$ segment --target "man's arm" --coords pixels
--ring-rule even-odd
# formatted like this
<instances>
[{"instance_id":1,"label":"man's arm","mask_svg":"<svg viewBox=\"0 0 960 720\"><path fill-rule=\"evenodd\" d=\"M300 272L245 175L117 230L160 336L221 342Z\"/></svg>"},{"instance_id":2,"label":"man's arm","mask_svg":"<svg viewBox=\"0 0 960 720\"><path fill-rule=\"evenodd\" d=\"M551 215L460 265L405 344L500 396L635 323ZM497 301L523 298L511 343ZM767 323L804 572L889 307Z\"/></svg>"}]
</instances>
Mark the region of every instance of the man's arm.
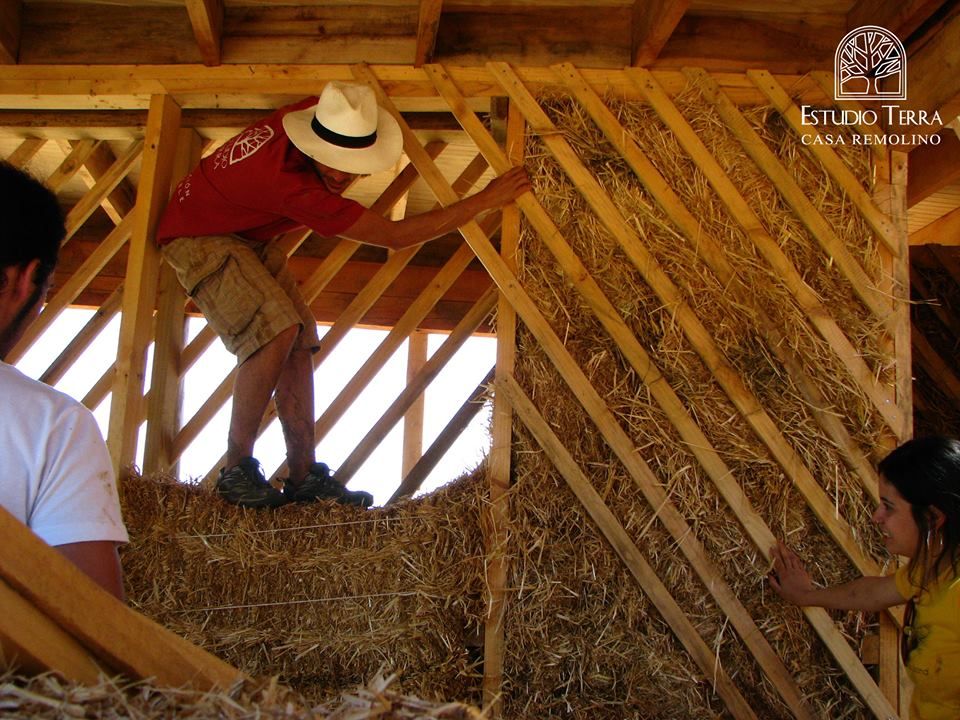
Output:
<instances>
[{"instance_id":1,"label":"man's arm","mask_svg":"<svg viewBox=\"0 0 960 720\"><path fill-rule=\"evenodd\" d=\"M814 586L803 564L794 552L781 542L772 548L773 569L769 576L770 585L786 601L799 606L817 606L831 609L876 611L907 602L898 590L893 576L866 576L838 585L822 588Z\"/></svg>"},{"instance_id":2,"label":"man's arm","mask_svg":"<svg viewBox=\"0 0 960 720\"><path fill-rule=\"evenodd\" d=\"M530 182L523 168L515 167L493 180L482 190L451 205L397 221L388 220L367 209L352 226L339 235L343 237L365 243L387 247L391 249L400 249L422 243L444 235L465 224L481 213L508 204L530 189Z\"/></svg>"},{"instance_id":3,"label":"man's arm","mask_svg":"<svg viewBox=\"0 0 960 720\"><path fill-rule=\"evenodd\" d=\"M116 543L109 541L92 541L64 544L54 548L102 587L123 602L126 602L122 579L122 572Z\"/></svg>"}]
</instances>

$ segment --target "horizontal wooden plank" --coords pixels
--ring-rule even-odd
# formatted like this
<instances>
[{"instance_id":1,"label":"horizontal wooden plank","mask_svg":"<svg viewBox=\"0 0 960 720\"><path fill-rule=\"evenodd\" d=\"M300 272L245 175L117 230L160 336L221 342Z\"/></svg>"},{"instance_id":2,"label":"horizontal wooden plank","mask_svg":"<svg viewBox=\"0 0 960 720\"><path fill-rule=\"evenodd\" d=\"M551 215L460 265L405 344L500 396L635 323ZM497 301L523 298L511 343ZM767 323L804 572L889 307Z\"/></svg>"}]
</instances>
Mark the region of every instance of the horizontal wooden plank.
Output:
<instances>
[{"instance_id":1,"label":"horizontal wooden plank","mask_svg":"<svg viewBox=\"0 0 960 720\"><path fill-rule=\"evenodd\" d=\"M217 67L189 64L176 65L78 65L32 64L5 67L0 77L0 104L7 109L147 109L150 95L170 93L183 109L231 109L276 107L284 100L292 100L315 92L327 80L349 81L353 78L348 65L222 65ZM395 100L399 110L447 110L423 69L409 66L371 65L388 95ZM444 67L466 98L491 98L504 93L486 68L449 65ZM642 97L621 70L583 69L584 78L599 92L611 92L632 100ZM712 76L737 104L763 104L763 96L742 73L716 72ZM797 102L814 103L825 97L816 83L796 74L776 75L780 84L798 92ZM550 68L518 67L514 70L532 92L561 87ZM677 94L688 84L681 71L657 70L653 74L668 93Z\"/></svg>"}]
</instances>

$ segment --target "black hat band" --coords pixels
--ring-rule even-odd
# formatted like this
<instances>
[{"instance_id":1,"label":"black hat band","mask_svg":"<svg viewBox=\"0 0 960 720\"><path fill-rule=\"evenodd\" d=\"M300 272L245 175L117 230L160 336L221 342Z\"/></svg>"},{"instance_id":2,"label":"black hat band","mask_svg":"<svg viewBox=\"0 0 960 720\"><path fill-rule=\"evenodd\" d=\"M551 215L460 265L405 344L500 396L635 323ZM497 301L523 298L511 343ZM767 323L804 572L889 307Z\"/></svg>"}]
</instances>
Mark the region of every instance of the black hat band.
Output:
<instances>
[{"instance_id":1,"label":"black hat band","mask_svg":"<svg viewBox=\"0 0 960 720\"><path fill-rule=\"evenodd\" d=\"M311 127L314 133L323 140L339 147L357 149L369 147L375 143L377 138L377 132L375 131L369 135L361 136L348 136L337 133L322 125L314 116L311 120Z\"/></svg>"}]
</instances>

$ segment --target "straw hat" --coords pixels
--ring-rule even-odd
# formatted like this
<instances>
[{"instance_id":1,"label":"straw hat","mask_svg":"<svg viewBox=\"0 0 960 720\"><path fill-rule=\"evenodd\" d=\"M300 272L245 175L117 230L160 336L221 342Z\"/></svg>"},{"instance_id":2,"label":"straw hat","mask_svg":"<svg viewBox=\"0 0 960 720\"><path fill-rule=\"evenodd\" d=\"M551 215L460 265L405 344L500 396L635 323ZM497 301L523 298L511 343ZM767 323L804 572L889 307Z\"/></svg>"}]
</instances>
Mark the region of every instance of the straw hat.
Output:
<instances>
[{"instance_id":1,"label":"straw hat","mask_svg":"<svg viewBox=\"0 0 960 720\"><path fill-rule=\"evenodd\" d=\"M396 120L386 111L378 106L372 89L365 85L331 81L325 85L316 106L286 114L282 120L284 129L293 144L302 152L313 159L334 169L356 174L368 174L387 169L398 160L402 151L402 136Z\"/></svg>"}]
</instances>

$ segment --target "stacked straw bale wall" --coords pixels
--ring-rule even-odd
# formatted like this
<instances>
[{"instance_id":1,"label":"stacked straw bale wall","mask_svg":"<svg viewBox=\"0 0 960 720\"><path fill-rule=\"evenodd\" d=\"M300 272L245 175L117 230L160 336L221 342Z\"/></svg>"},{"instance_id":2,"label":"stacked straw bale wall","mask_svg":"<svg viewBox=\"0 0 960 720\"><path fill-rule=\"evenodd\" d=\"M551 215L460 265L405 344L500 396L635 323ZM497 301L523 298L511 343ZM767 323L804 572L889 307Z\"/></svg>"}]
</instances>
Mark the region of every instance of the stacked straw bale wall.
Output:
<instances>
[{"instance_id":1,"label":"stacked straw bale wall","mask_svg":"<svg viewBox=\"0 0 960 720\"><path fill-rule=\"evenodd\" d=\"M229 506L214 495L179 483L133 478L123 484L122 500L131 540L122 557L131 605L154 619L255 677L272 676L314 701L337 697L343 690L364 684L380 670L399 675L402 690L424 698L478 700L477 642L483 621L483 564L479 501L482 473L475 479L461 481L425 499L365 512L328 503L316 506L287 506L267 513Z\"/></svg>"},{"instance_id":2,"label":"stacked straw bale wall","mask_svg":"<svg viewBox=\"0 0 960 720\"><path fill-rule=\"evenodd\" d=\"M271 514L239 510L187 487L133 479L124 487L124 505L134 541L123 555L133 603L143 612L254 675L274 675L311 698L329 697L382 669L399 673L403 692L479 703L486 588L483 517L488 496L482 469L427 498L364 513L344 508L284 508ZM531 332L521 327L515 377L714 654L714 672L699 669L569 489L523 423L516 422L510 528L499 540L510 564L506 601L503 713L508 718L731 718L714 684L721 673L731 679L759 718L791 718L791 710L704 583L639 490ZM561 95L538 101L672 283L731 368L814 478L838 517L849 524L858 553L879 567L886 562L869 519L876 487L828 435L797 380L798 368L822 397L825 413L841 420L854 446L874 460L891 441L890 427L786 285L660 117L647 103L609 99L606 103L700 225L697 238L683 235L577 103ZM861 695L797 609L786 606L768 589L764 551L755 543L671 417L618 349L532 227L523 227L519 280L622 427L711 562L792 675L813 717L869 718ZM766 527L816 562L815 579L831 583L855 576L859 570L829 534L772 450L727 394L678 319L677 307L664 302L593 210L556 160L543 136L529 132L526 160L538 199L702 432ZM854 288L699 93L691 88L674 102L856 351L879 386L891 393L896 380L882 321L862 304L863 288ZM847 195L771 108L753 108L746 118L877 287L891 287L877 239ZM853 647L876 627L876 616L840 612L832 618ZM871 159L850 145L839 148L844 162L870 191ZM706 262L708 240L721 248L733 278Z\"/></svg>"},{"instance_id":3,"label":"stacked straw bale wall","mask_svg":"<svg viewBox=\"0 0 960 720\"><path fill-rule=\"evenodd\" d=\"M516 594L508 610L506 716L689 718L726 717L723 705L570 492L536 442L521 431L516 456L516 531L511 586ZM757 329L757 307L767 311L862 449L882 447L884 426L820 337L812 331L790 296L653 110L639 103L607 103L700 222L704 233L715 237L751 292L746 300L709 270L698 247L680 236L622 159L574 102L560 97L540 103L684 295L717 344L847 518L869 556L881 558L879 539L870 524L871 500L814 419L801 394ZM840 669L818 643L797 609L784 606L766 584L767 564L672 425L539 241L530 229L523 235L522 283L609 406L713 560L787 666L819 715L833 718L870 716ZM816 563L817 579L832 583L858 574L828 537L802 497L717 384L678 325L672 309L660 302L537 137L531 134L527 153L537 196L732 471L753 505L773 530ZM679 551L534 339L523 333L518 353L517 379L671 591L760 718L792 717ZM859 303L847 283L717 117L693 92L676 103L807 281L816 290L878 376L890 382L888 353L880 346L881 328ZM881 275L875 237L837 187L770 108L749 112L751 123L875 279ZM870 630L876 619L850 613L835 616L854 645ZM859 177L869 178L868 158L846 153Z\"/></svg>"}]
</instances>

